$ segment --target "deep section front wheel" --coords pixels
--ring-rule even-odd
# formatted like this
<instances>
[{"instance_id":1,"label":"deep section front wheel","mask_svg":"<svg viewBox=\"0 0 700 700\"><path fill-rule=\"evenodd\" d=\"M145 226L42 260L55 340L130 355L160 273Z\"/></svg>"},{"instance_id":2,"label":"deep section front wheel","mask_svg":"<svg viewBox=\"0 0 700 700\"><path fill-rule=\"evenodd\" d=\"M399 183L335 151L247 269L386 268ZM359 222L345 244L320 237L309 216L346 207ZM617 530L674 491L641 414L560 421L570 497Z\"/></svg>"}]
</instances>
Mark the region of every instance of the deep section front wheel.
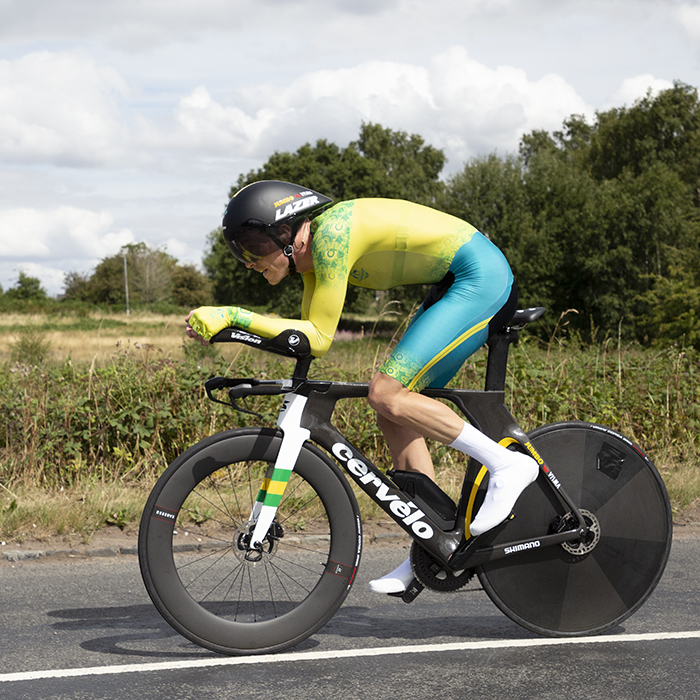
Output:
<instances>
[{"instance_id":1,"label":"deep section front wheel","mask_svg":"<svg viewBox=\"0 0 700 700\"><path fill-rule=\"evenodd\" d=\"M574 636L599 633L617 625L637 610L654 590L664 570L670 550L672 535L671 507L663 481L648 457L630 440L607 428L587 423L569 422L544 426L528 434L531 442L567 493L578 506L591 528L587 541L543 548L536 547L537 538L558 528L576 527L563 511L543 473L522 495L514 508L515 518L499 531L493 542L502 543L533 538L536 542L530 548L484 566L478 573L488 595L505 614L526 628L547 636Z\"/></svg>"},{"instance_id":2,"label":"deep section front wheel","mask_svg":"<svg viewBox=\"0 0 700 700\"><path fill-rule=\"evenodd\" d=\"M139 534L139 560L144 583L153 602L168 623L181 634L201 646L224 654L248 654L276 651L300 642L324 625L339 608L350 589L358 565L361 548L361 530L357 502L341 472L321 451L309 444L304 445L280 503L275 520L261 546L254 550L249 546L254 523L250 516L262 484L270 476L281 442L281 433L267 429L243 429L217 434L193 446L171 464L158 481L144 509Z\"/></svg>"}]
</instances>

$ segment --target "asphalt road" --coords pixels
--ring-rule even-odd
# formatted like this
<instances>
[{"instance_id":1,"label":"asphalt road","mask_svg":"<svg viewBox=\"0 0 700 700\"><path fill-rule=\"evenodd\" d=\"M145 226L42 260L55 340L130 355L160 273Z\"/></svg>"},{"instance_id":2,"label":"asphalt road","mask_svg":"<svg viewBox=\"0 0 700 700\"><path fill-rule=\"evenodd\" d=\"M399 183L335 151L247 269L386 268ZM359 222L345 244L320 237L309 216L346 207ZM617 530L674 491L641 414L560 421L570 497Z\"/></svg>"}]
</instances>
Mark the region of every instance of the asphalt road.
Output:
<instances>
[{"instance_id":1,"label":"asphalt road","mask_svg":"<svg viewBox=\"0 0 700 700\"><path fill-rule=\"evenodd\" d=\"M584 640L545 640L522 629L501 614L475 582L467 589L447 596L425 591L413 605L367 592L367 581L390 570L404 558L407 550L366 547L358 580L343 607L325 628L287 654L227 659L196 647L173 632L154 610L142 585L135 556L67 562L25 562L0 565L0 700L168 698L255 698L316 699L336 695L349 698L463 698L472 700L500 698L550 698L696 700L700 695L700 538L675 539L667 570L655 593L642 609L620 627L603 636Z\"/></svg>"}]
</instances>

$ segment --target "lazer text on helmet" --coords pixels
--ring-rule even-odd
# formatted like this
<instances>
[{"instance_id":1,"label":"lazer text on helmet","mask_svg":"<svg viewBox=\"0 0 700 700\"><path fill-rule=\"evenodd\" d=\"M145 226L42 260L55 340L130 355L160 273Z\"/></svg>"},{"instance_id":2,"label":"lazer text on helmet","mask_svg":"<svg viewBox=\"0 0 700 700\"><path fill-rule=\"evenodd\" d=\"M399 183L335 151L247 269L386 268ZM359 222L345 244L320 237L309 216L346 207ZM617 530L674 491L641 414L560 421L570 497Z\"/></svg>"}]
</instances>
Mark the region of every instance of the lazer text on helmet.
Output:
<instances>
[{"instance_id":1,"label":"lazer text on helmet","mask_svg":"<svg viewBox=\"0 0 700 700\"><path fill-rule=\"evenodd\" d=\"M312 195L300 199L296 199L286 204L283 209L277 209L275 216L276 221L282 220L319 204L318 196Z\"/></svg>"}]
</instances>

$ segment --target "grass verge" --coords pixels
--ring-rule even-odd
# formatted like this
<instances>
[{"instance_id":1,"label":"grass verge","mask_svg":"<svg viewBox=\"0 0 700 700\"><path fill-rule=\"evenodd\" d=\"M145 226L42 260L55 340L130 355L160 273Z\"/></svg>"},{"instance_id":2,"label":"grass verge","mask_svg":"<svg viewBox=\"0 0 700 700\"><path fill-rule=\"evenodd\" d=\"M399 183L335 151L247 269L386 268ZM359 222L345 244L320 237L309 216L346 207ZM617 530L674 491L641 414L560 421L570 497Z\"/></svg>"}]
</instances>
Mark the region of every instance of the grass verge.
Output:
<instances>
[{"instance_id":1,"label":"grass verge","mask_svg":"<svg viewBox=\"0 0 700 700\"><path fill-rule=\"evenodd\" d=\"M78 541L88 540L103 527L135 529L150 488L167 464L191 444L219 430L254 424L273 425L278 405L261 398L248 406L264 414L261 422L207 402L202 390L204 379L214 374L270 378L290 375L292 363L240 346L216 347L204 350L194 343L182 344L182 318L135 314L130 317L49 320L43 317L5 316L0 323L11 340L0 359L0 493L0 538L10 542L60 535ZM573 419L603 423L629 436L648 453L665 479L676 515L688 509L700 499L700 359L694 351L681 348L645 349L608 340L585 348L571 339L541 345L523 333L520 344L512 349L507 382L506 402L525 430L550 422ZM374 338L371 328L367 333L345 334L327 356L313 364L310 376L341 381L367 381L394 346L395 338ZM367 402L355 400L339 405L333 420L378 467L389 468L389 455ZM439 445L433 451L439 485L455 498L462 483L464 460L453 451ZM470 359L453 382L456 386L481 387L487 357L482 351ZM359 499L365 519L376 519L384 516L363 496Z\"/></svg>"}]
</instances>

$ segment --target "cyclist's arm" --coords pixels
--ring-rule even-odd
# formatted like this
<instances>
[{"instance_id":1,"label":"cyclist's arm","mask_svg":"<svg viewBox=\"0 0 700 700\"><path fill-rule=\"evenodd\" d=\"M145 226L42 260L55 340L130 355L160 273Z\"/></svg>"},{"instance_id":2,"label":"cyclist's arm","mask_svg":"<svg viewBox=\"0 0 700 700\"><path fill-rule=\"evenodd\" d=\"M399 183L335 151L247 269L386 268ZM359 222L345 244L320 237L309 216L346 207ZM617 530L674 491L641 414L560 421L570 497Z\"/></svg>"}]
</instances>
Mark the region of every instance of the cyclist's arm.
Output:
<instances>
[{"instance_id":1,"label":"cyclist's arm","mask_svg":"<svg viewBox=\"0 0 700 700\"><path fill-rule=\"evenodd\" d=\"M303 275L304 289L301 320L268 317L237 307L203 307L190 314L189 324L200 337L207 340L224 328L234 326L264 337L274 337L285 330L294 329L301 331L308 337L313 355L319 357L325 354L329 349L339 322L347 290L350 261L358 256L357 251L350 252L350 216L353 206L351 202L334 207L328 217L320 217L316 227L313 249L313 270Z\"/></svg>"},{"instance_id":2,"label":"cyclist's arm","mask_svg":"<svg viewBox=\"0 0 700 700\"><path fill-rule=\"evenodd\" d=\"M303 294L301 314L301 318L304 320L308 320L309 318L311 303L315 289L316 283L316 277L312 270L311 272L304 273L303 278Z\"/></svg>"},{"instance_id":3,"label":"cyclist's arm","mask_svg":"<svg viewBox=\"0 0 700 700\"><path fill-rule=\"evenodd\" d=\"M190 314L188 322L192 329L203 339L208 341L221 330L228 327L236 327L267 338L274 337L285 330L294 329L303 332L309 339L313 356L319 357L325 354L330 347L340 318L345 294L338 294L338 288L327 289L328 285L317 285L315 275L308 272L304 277L304 295L302 305L302 320L294 319L269 317L238 307L200 307Z\"/></svg>"}]
</instances>

